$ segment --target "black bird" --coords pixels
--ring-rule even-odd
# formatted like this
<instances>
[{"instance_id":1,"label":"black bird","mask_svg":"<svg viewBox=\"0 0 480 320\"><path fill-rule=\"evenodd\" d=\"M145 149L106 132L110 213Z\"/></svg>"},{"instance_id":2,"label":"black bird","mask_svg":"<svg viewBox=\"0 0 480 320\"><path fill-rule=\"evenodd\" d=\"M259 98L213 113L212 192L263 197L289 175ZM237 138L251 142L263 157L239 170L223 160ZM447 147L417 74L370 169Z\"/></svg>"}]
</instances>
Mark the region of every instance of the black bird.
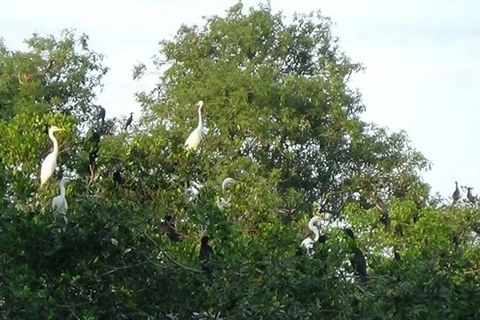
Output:
<instances>
[{"instance_id":1,"label":"black bird","mask_svg":"<svg viewBox=\"0 0 480 320\"><path fill-rule=\"evenodd\" d=\"M90 169L92 173L92 175L96 165L96 159L98 158L98 154L100 146L100 139L101 137L99 133L95 131L91 130L90 130L87 135L87 149L89 153L89 163Z\"/></svg>"},{"instance_id":2,"label":"black bird","mask_svg":"<svg viewBox=\"0 0 480 320\"><path fill-rule=\"evenodd\" d=\"M400 253L396 250L394 252L394 260L398 262L399 261L401 261L401 257Z\"/></svg>"},{"instance_id":3,"label":"black bird","mask_svg":"<svg viewBox=\"0 0 480 320\"><path fill-rule=\"evenodd\" d=\"M355 273L359 276L362 283L364 283L368 282L368 278L366 269L367 267L366 261L365 257L360 249L356 246L356 242L355 237L353 231L349 228L344 228L343 230L345 234L353 240L352 249L353 256L350 260L350 262L355 271Z\"/></svg>"},{"instance_id":4,"label":"black bird","mask_svg":"<svg viewBox=\"0 0 480 320\"><path fill-rule=\"evenodd\" d=\"M468 187L467 190L467 198L474 206L476 203L476 197L471 193L472 187Z\"/></svg>"},{"instance_id":5,"label":"black bird","mask_svg":"<svg viewBox=\"0 0 480 320\"><path fill-rule=\"evenodd\" d=\"M167 214L165 217L163 224L163 232L165 232L172 242L181 242L183 239L182 235L176 232L175 228L175 224L173 221L173 217L171 214Z\"/></svg>"},{"instance_id":6,"label":"black bird","mask_svg":"<svg viewBox=\"0 0 480 320\"><path fill-rule=\"evenodd\" d=\"M125 125L124 130L127 130L128 126L130 126L133 120L133 111L132 113L131 111L130 116L127 120Z\"/></svg>"},{"instance_id":7,"label":"black bird","mask_svg":"<svg viewBox=\"0 0 480 320\"><path fill-rule=\"evenodd\" d=\"M115 172L113 174L113 178L112 178L115 183L119 184L123 184L124 182L124 180L119 170L115 170Z\"/></svg>"},{"instance_id":8,"label":"black bird","mask_svg":"<svg viewBox=\"0 0 480 320\"><path fill-rule=\"evenodd\" d=\"M394 232L397 236L403 237L404 235L404 228L402 224L400 223L398 223L395 225Z\"/></svg>"},{"instance_id":9,"label":"black bird","mask_svg":"<svg viewBox=\"0 0 480 320\"><path fill-rule=\"evenodd\" d=\"M99 109L99 117L101 121L102 126L104 123L105 118L106 114L106 110L104 108L100 106Z\"/></svg>"},{"instance_id":10,"label":"black bird","mask_svg":"<svg viewBox=\"0 0 480 320\"><path fill-rule=\"evenodd\" d=\"M212 247L208 244L209 240L209 236L203 236L201 239L201 245L199 254L199 258L201 265L203 271L208 280L211 281L213 280L213 269L211 263L212 263L211 259L214 253Z\"/></svg>"},{"instance_id":11,"label":"black bird","mask_svg":"<svg viewBox=\"0 0 480 320\"><path fill-rule=\"evenodd\" d=\"M452 206L456 204L456 203L460 198L460 191L458 187L458 183L459 182L455 181L456 188L453 194L452 195L453 201Z\"/></svg>"}]
</instances>

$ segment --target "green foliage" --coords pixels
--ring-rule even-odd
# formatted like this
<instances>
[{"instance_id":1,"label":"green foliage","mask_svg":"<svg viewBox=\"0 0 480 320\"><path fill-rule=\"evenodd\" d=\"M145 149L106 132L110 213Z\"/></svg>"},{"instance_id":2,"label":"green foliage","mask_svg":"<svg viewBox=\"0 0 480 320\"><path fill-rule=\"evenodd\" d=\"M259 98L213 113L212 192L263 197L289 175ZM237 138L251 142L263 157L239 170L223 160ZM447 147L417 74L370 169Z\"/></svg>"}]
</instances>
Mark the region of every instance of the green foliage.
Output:
<instances>
[{"instance_id":1,"label":"green foliage","mask_svg":"<svg viewBox=\"0 0 480 320\"><path fill-rule=\"evenodd\" d=\"M88 48L88 37L65 30L59 38L32 36L27 52L13 52L0 42L0 187L2 194L0 225L0 319L161 319L170 312L180 319L477 319L480 315L474 301L480 298L479 273L480 250L476 233L480 212L466 204L441 209L418 174L430 164L419 152L411 148L405 132L395 133L360 120L364 107L359 93L348 87L349 76L362 69L339 50L338 41L330 32L331 22L321 14L297 15L290 24L264 4L245 13L240 3L229 9L225 17L209 17L203 27L182 26L173 40L160 41L160 55L154 59L157 68L165 68L154 91L138 93L144 117L126 132L116 119L98 120L99 107L93 102L107 68L101 65L101 56ZM298 250L311 215L322 215L326 220L343 219L355 233L355 240L347 238L338 227L325 227L326 243L315 243L313 258ZM50 124L67 129L56 134L60 146L57 173L40 189L37 177L41 163L51 147L46 130ZM50 209L61 175L76 177L67 185L68 225L57 224ZM203 100L206 132L197 150L187 152L182 144L198 123L195 101ZM210 282L204 277L198 257L201 236L208 235L215 252L212 264L215 279ZM369 283L361 284L349 263L354 245L364 253L368 265ZM389 209L390 225L383 226L373 196L380 195ZM183 241L170 241L163 218L170 213ZM228 176L240 181L223 192L220 183ZM134 79L147 72L145 65L134 67ZM232 205L222 210L215 203L221 196ZM114 171L123 176L120 184L113 180Z\"/></svg>"}]
</instances>

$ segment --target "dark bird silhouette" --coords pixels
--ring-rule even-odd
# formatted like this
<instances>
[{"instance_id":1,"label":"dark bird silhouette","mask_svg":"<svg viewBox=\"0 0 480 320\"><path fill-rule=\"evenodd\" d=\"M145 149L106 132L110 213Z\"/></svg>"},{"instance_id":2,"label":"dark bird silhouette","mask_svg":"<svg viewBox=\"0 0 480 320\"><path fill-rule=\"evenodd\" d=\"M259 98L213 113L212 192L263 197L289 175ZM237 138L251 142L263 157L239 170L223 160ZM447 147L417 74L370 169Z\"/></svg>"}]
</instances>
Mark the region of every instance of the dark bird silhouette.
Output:
<instances>
[{"instance_id":1,"label":"dark bird silhouette","mask_svg":"<svg viewBox=\"0 0 480 320\"><path fill-rule=\"evenodd\" d=\"M105 120L106 112L106 110L102 107L100 105L99 110L99 117L101 121L102 126L103 125Z\"/></svg>"},{"instance_id":2,"label":"dark bird silhouette","mask_svg":"<svg viewBox=\"0 0 480 320\"><path fill-rule=\"evenodd\" d=\"M128 130L127 129L131 124L133 120L133 112L131 112L129 117L126 122L124 129L124 130Z\"/></svg>"},{"instance_id":3,"label":"dark bird silhouette","mask_svg":"<svg viewBox=\"0 0 480 320\"><path fill-rule=\"evenodd\" d=\"M468 187L467 190L467 198L474 206L476 203L476 197L471 193L472 187Z\"/></svg>"},{"instance_id":4,"label":"dark bird silhouette","mask_svg":"<svg viewBox=\"0 0 480 320\"><path fill-rule=\"evenodd\" d=\"M119 170L115 170L115 172L113 174L113 178L112 178L114 182L118 184L122 184L124 183L124 179L121 174Z\"/></svg>"},{"instance_id":5,"label":"dark bird silhouette","mask_svg":"<svg viewBox=\"0 0 480 320\"><path fill-rule=\"evenodd\" d=\"M353 256L350 260L350 262L357 275L359 276L362 283L367 283L368 279L367 270L366 271L367 266L365 257L360 249L356 246L356 242L355 237L353 231L349 228L344 228L343 230L346 235L351 238L352 244L351 244Z\"/></svg>"},{"instance_id":6,"label":"dark bird silhouette","mask_svg":"<svg viewBox=\"0 0 480 320\"><path fill-rule=\"evenodd\" d=\"M398 237L403 237L404 235L404 228L402 224L401 223L397 223L395 226L394 231L395 235L400 236Z\"/></svg>"},{"instance_id":7,"label":"dark bird silhouette","mask_svg":"<svg viewBox=\"0 0 480 320\"><path fill-rule=\"evenodd\" d=\"M401 261L401 257L400 253L396 250L394 252L394 260L398 262Z\"/></svg>"},{"instance_id":8,"label":"dark bird silhouette","mask_svg":"<svg viewBox=\"0 0 480 320\"><path fill-rule=\"evenodd\" d=\"M98 158L98 154L100 146L100 139L101 137L99 133L95 131L91 130L90 130L87 135L87 149L89 153L89 165L91 173L93 174L96 164L96 159Z\"/></svg>"},{"instance_id":9,"label":"dark bird silhouette","mask_svg":"<svg viewBox=\"0 0 480 320\"><path fill-rule=\"evenodd\" d=\"M385 226L387 229L390 225L389 209L387 207L384 203L382 199L377 195L376 198L376 206L379 211L380 209L381 215L379 221L382 222Z\"/></svg>"},{"instance_id":10,"label":"dark bird silhouette","mask_svg":"<svg viewBox=\"0 0 480 320\"><path fill-rule=\"evenodd\" d=\"M458 187L458 183L459 182L455 181L456 188L453 194L452 195L453 201L452 205L455 205L456 203L460 198L460 191Z\"/></svg>"},{"instance_id":11,"label":"dark bird silhouette","mask_svg":"<svg viewBox=\"0 0 480 320\"><path fill-rule=\"evenodd\" d=\"M163 232L167 234L171 241L176 242L180 242L183 240L183 236L177 232L176 232L175 228L175 224L173 220L173 216L171 214L167 214L164 219L163 226Z\"/></svg>"},{"instance_id":12,"label":"dark bird silhouette","mask_svg":"<svg viewBox=\"0 0 480 320\"><path fill-rule=\"evenodd\" d=\"M213 249L212 248L209 244L209 237L204 235L201 239L201 245L199 254L199 258L201 265L203 271L208 280L211 281L213 280L213 274L212 261L211 259L214 253Z\"/></svg>"}]
</instances>

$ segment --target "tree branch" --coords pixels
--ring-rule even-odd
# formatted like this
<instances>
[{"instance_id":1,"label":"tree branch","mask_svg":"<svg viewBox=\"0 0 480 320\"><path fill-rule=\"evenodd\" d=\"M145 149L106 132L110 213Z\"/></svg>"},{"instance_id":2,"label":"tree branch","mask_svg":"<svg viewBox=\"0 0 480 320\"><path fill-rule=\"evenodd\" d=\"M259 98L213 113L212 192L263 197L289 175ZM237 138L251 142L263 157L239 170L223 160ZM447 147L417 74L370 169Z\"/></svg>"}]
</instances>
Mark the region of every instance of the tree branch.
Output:
<instances>
[{"instance_id":1,"label":"tree branch","mask_svg":"<svg viewBox=\"0 0 480 320\"><path fill-rule=\"evenodd\" d=\"M169 256L159 244L147 234L146 233L142 231L143 235L151 241L160 251L168 260L177 266L185 270L192 272L199 273L204 273L200 270L191 268L183 265L175 260ZM158 265L152 261L149 259L152 264Z\"/></svg>"}]
</instances>

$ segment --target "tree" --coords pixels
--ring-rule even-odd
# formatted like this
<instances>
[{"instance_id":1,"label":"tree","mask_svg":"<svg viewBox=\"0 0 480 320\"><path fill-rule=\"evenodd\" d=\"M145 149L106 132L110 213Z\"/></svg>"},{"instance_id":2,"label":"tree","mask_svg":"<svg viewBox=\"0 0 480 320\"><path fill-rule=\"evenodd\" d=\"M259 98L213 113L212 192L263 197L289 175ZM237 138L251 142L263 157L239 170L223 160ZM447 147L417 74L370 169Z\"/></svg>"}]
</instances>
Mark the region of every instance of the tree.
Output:
<instances>
[{"instance_id":1,"label":"tree","mask_svg":"<svg viewBox=\"0 0 480 320\"><path fill-rule=\"evenodd\" d=\"M395 133L360 120L363 109L360 94L348 88L348 76L362 69L339 51L338 42L330 32L330 21L320 14L297 15L291 24L263 4L244 13L238 3L223 17L210 17L203 27L182 26L173 40L162 41L156 67L166 66L154 91L138 94L144 116L126 132L114 118L100 124L93 98L107 69L100 64L100 55L88 49L87 37L66 33L59 38L34 36L33 47L26 52L11 52L2 44L0 60L1 119L0 182L5 195L0 203L0 319L160 319L173 312L179 319L398 319L426 317L476 319L479 315L474 303L480 296L479 281L478 210L464 205L441 209L418 174L429 164L420 153L411 148L405 132ZM37 148L40 142L48 151L45 124L63 125L68 130L61 138L60 170L45 189L39 189L33 178L43 154ZM307 257L299 248L309 217L327 214L347 222L355 234L355 243L347 240L339 227L332 226L322 229L325 241L315 245L315 256ZM67 187L69 225L56 224L49 205L63 173L77 176ZM195 103L202 98L207 132L196 151L185 151L184 141L197 122ZM69 58L53 79L36 73L40 65L50 65L40 49L50 44L51 54ZM352 243L366 255L368 283L363 285L351 271ZM208 261L214 280L205 279L199 259L200 239L207 234L215 253ZM392 227L384 227L379 220L381 214L373 204L377 194L383 199ZM240 182L222 193L220 184L227 175ZM221 195L230 198L231 207L220 210L214 201ZM167 235L172 229L183 236L173 240ZM146 69L140 65L135 70L137 77ZM32 74L18 76L18 69ZM194 185L197 193L187 192Z\"/></svg>"},{"instance_id":2,"label":"tree","mask_svg":"<svg viewBox=\"0 0 480 320\"><path fill-rule=\"evenodd\" d=\"M74 160L78 164L78 160L73 157L79 150L75 148L76 138L84 127L93 123L96 115L96 107L93 103L95 92L101 85L100 81L108 69L101 65L102 56L82 46L88 40L84 34L77 40L72 31L64 30L59 41L52 36L43 38L37 35L26 41L29 48L27 52L12 52L3 45L0 49L0 58L2 62L0 72L0 145L5 146L11 145L11 148L3 148L0 152L0 163L5 170L1 184L7 196L12 198L20 205L34 206L32 195L37 187L41 161L49 152L51 145L47 135L49 126L55 124L68 130L60 140L62 151L60 162L65 164L63 170L73 170Z\"/></svg>"},{"instance_id":3,"label":"tree","mask_svg":"<svg viewBox=\"0 0 480 320\"><path fill-rule=\"evenodd\" d=\"M160 83L151 93L141 95L144 108L152 111L152 117L164 120L162 124L171 134L185 136L196 120L194 109L186 106L194 104L194 99L204 99L208 133L202 146L201 154L223 164L212 169L211 176L226 176L232 167L241 168L240 162L259 165L261 177L277 171L279 182L276 186L288 221L311 211L314 203L319 202L322 210L338 215L353 193L358 192L372 205L371 197L374 192L393 194L405 198L415 196L421 203L428 193L428 188L419 180L418 172L428 166L426 159L408 145L408 139L404 132L391 134L384 129L361 121L359 117L364 108L360 94L348 87L349 76L361 70L360 65L351 61L339 48L337 39L331 33L331 21L320 14L295 15L292 23L287 25L280 13L272 15L270 7L261 5L245 14L240 3L230 8L225 17L210 17L203 27L182 26L173 40L161 41L160 55L155 61L158 69L168 67L160 78Z\"/></svg>"}]
</instances>

